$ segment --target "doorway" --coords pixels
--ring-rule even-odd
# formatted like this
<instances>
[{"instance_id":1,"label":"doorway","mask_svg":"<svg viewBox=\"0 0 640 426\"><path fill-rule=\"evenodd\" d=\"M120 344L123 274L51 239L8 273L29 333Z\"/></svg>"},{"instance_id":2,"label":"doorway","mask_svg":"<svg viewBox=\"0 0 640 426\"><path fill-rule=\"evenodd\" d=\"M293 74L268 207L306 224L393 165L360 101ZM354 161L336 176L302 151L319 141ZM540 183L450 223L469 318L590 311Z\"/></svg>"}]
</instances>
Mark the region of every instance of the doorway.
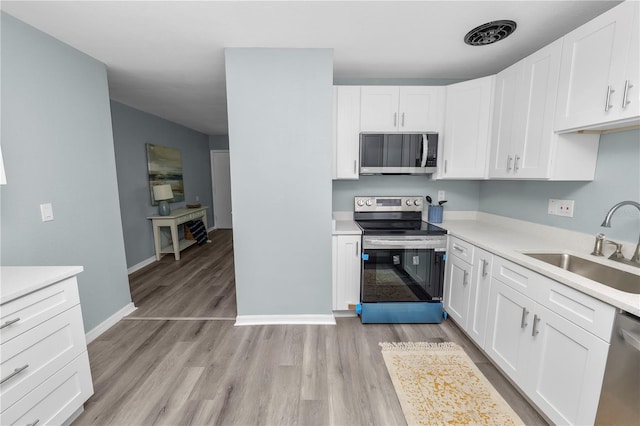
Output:
<instances>
[{"instance_id":1,"label":"doorway","mask_svg":"<svg viewBox=\"0 0 640 426\"><path fill-rule=\"evenodd\" d=\"M211 168L213 201L213 207L214 225L215 229L232 229L232 223L231 187L230 182L230 158L228 150L212 150L210 154L211 156Z\"/></svg>"}]
</instances>

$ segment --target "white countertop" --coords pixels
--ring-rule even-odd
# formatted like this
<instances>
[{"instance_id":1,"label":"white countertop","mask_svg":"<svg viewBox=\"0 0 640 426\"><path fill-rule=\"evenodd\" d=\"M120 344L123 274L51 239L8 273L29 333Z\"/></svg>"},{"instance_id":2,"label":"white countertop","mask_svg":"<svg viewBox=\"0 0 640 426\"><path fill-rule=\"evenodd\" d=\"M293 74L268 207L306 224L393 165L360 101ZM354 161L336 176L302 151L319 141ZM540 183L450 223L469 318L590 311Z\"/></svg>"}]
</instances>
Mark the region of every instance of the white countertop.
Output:
<instances>
[{"instance_id":1,"label":"white countertop","mask_svg":"<svg viewBox=\"0 0 640 426\"><path fill-rule=\"evenodd\" d=\"M6 303L30 293L60 281L78 274L83 271L83 266L2 266L0 269L0 304Z\"/></svg>"},{"instance_id":2,"label":"white countertop","mask_svg":"<svg viewBox=\"0 0 640 426\"><path fill-rule=\"evenodd\" d=\"M333 232L332 235L361 235L362 231L360 227L356 224L354 220L334 220Z\"/></svg>"},{"instance_id":3,"label":"white countertop","mask_svg":"<svg viewBox=\"0 0 640 426\"><path fill-rule=\"evenodd\" d=\"M463 220L444 220L439 226L447 229L449 233L487 251L525 267L635 315L640 316L640 295L620 291L527 256L522 253L549 252L565 252L598 263L622 270L638 276L638 285L640 289L640 268L609 260L605 257L598 257L590 255L595 240L594 236L538 224L482 213L478 213L475 219ZM630 254L628 249L625 253L627 259Z\"/></svg>"},{"instance_id":4,"label":"white countertop","mask_svg":"<svg viewBox=\"0 0 640 426\"><path fill-rule=\"evenodd\" d=\"M617 290L525 255L524 253L546 252L550 253L559 252L568 253L598 263L622 270L638 276L638 285L640 289L640 268L606 259L614 249L607 244L605 248L605 257L590 256L596 236L538 224L479 212L452 212L445 215L445 220L437 225L447 229L450 234L501 257L511 261L628 312L640 317L640 294L631 294ZM333 235L361 234L361 230L352 219L334 214L335 222ZM624 249L625 257L629 258L635 245L627 242Z\"/></svg>"}]
</instances>

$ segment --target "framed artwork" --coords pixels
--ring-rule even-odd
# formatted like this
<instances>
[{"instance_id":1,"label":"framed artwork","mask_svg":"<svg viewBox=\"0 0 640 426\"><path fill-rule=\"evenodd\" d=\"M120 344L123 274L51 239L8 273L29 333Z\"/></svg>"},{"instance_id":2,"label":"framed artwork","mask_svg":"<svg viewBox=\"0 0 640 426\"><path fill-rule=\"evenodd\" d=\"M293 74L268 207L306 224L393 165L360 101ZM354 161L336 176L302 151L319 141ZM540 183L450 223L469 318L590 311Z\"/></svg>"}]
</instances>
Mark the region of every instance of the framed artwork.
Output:
<instances>
[{"instance_id":1,"label":"framed artwork","mask_svg":"<svg viewBox=\"0 0 640 426\"><path fill-rule=\"evenodd\" d=\"M159 203L154 199L153 186L163 184L170 184L174 197L168 202L178 202L184 200L183 170L182 167L181 153L179 149L152 144L146 144L148 165L149 187L151 197L152 205L156 206Z\"/></svg>"}]
</instances>

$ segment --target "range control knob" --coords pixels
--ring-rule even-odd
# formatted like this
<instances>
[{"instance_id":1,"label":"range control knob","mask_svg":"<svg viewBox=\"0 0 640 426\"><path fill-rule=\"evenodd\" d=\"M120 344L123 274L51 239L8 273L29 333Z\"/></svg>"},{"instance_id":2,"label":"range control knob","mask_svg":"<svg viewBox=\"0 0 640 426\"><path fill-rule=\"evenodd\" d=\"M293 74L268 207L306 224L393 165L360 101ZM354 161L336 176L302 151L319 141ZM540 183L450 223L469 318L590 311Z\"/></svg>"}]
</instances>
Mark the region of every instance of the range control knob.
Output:
<instances>
[{"instance_id":1,"label":"range control knob","mask_svg":"<svg viewBox=\"0 0 640 426\"><path fill-rule=\"evenodd\" d=\"M373 203L371 199L367 199L369 200L366 200L366 205L368 206L372 206Z\"/></svg>"},{"instance_id":2,"label":"range control knob","mask_svg":"<svg viewBox=\"0 0 640 426\"><path fill-rule=\"evenodd\" d=\"M422 204L420 199L415 199L417 200L414 200L413 204L416 206L420 206Z\"/></svg>"},{"instance_id":3,"label":"range control knob","mask_svg":"<svg viewBox=\"0 0 640 426\"><path fill-rule=\"evenodd\" d=\"M413 204L412 200L408 199L406 201L406 205L408 206L412 206Z\"/></svg>"},{"instance_id":4,"label":"range control knob","mask_svg":"<svg viewBox=\"0 0 640 426\"><path fill-rule=\"evenodd\" d=\"M359 206L363 206L365 204L364 200L361 199L357 201L357 205Z\"/></svg>"}]
</instances>

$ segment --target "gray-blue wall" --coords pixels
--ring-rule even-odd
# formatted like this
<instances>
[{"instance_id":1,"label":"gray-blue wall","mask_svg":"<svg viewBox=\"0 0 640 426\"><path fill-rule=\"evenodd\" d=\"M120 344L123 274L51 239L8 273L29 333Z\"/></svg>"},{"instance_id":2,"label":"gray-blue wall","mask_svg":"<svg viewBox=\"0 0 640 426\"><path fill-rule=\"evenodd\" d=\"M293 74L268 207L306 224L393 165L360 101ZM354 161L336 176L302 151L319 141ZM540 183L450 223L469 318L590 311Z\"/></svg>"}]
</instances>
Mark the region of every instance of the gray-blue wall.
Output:
<instances>
[{"instance_id":1,"label":"gray-blue wall","mask_svg":"<svg viewBox=\"0 0 640 426\"><path fill-rule=\"evenodd\" d=\"M183 176L185 195L185 201L170 204L172 209L183 208L187 204L199 203L209 207L207 214L209 228L214 225L212 212L213 208L208 135L203 134L167 120L138 110L112 100L111 107L119 195L122 217L127 267L131 267L146 260L155 255L152 227L148 216L157 214L158 208L151 203L148 174L146 148L147 143L167 146L179 149L182 156Z\"/></svg>"},{"instance_id":2,"label":"gray-blue wall","mask_svg":"<svg viewBox=\"0 0 640 426\"><path fill-rule=\"evenodd\" d=\"M593 182L546 182L524 181L486 181L481 183L479 197L479 210L486 212L591 234L602 232L612 239L633 242L637 241L640 233L640 212L632 206L624 207L616 213L612 220L612 228L604 228L600 226L608 210L619 201L628 200L640 202L640 130L601 135L595 178ZM575 200L573 218L547 215L548 198Z\"/></svg>"},{"instance_id":3,"label":"gray-blue wall","mask_svg":"<svg viewBox=\"0 0 640 426\"><path fill-rule=\"evenodd\" d=\"M229 137L234 228L235 275L239 315L266 315L331 314L331 189L332 123L332 51L328 49L252 49L233 48L225 50L229 125Z\"/></svg>"},{"instance_id":4,"label":"gray-blue wall","mask_svg":"<svg viewBox=\"0 0 640 426\"><path fill-rule=\"evenodd\" d=\"M80 265L85 269L78 278L80 296L85 329L90 330L131 302L127 276L118 194L106 70L103 64L2 12L1 17L1 95L2 147L8 184L0 187L1 209L1 265ZM52 203L54 221L41 222L40 203Z\"/></svg>"}]
</instances>

